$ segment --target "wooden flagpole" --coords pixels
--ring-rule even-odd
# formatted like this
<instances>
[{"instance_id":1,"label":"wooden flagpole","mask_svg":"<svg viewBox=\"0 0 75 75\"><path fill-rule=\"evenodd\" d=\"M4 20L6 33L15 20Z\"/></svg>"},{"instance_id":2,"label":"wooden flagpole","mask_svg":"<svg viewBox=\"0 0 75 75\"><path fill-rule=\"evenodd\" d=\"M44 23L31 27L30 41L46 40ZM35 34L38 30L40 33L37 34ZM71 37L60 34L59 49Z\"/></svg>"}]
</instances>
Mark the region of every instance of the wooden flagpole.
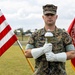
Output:
<instances>
[{"instance_id":1,"label":"wooden flagpole","mask_svg":"<svg viewBox=\"0 0 75 75\"><path fill-rule=\"evenodd\" d=\"M33 72L34 72L34 69L31 63L28 58L26 58L23 47L22 46L19 40L17 40L17 42L20 48L26 59Z\"/></svg>"}]
</instances>

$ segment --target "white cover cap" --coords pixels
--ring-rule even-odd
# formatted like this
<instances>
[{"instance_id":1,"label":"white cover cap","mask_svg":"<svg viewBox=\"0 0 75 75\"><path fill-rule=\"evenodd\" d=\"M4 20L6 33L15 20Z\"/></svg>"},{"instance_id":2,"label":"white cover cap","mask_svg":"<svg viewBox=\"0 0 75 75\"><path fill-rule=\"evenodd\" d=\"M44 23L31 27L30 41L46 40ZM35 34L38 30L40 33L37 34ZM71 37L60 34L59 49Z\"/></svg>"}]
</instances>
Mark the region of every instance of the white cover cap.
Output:
<instances>
[{"instance_id":1,"label":"white cover cap","mask_svg":"<svg viewBox=\"0 0 75 75\"><path fill-rule=\"evenodd\" d=\"M50 30L49 28L45 35L45 37L53 37L53 35L50 31Z\"/></svg>"}]
</instances>

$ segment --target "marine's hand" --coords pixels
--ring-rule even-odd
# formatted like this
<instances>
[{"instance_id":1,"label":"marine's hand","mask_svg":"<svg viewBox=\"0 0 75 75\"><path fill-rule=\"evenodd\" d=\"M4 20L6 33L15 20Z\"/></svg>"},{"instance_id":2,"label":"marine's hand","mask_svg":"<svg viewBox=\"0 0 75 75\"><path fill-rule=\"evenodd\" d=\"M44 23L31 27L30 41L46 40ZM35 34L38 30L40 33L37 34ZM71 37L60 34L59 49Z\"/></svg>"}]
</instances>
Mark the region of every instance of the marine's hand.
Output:
<instances>
[{"instance_id":1,"label":"marine's hand","mask_svg":"<svg viewBox=\"0 0 75 75\"><path fill-rule=\"evenodd\" d=\"M51 43L45 44L44 44L43 48L45 49L43 50L44 52L45 53L53 51L52 50L52 44Z\"/></svg>"},{"instance_id":2,"label":"marine's hand","mask_svg":"<svg viewBox=\"0 0 75 75\"><path fill-rule=\"evenodd\" d=\"M49 61L54 61L55 59L55 54L52 52L47 52L46 54L45 52L46 58L46 60Z\"/></svg>"},{"instance_id":3,"label":"marine's hand","mask_svg":"<svg viewBox=\"0 0 75 75\"><path fill-rule=\"evenodd\" d=\"M31 50L31 53L34 59L36 59L45 53L48 52L52 51L52 44L50 42L49 44L45 44L44 46L39 48L35 48Z\"/></svg>"},{"instance_id":4,"label":"marine's hand","mask_svg":"<svg viewBox=\"0 0 75 75\"><path fill-rule=\"evenodd\" d=\"M46 56L47 61L51 61L62 62L66 62L67 56L65 52L54 54L53 52L49 52L45 54Z\"/></svg>"}]
</instances>

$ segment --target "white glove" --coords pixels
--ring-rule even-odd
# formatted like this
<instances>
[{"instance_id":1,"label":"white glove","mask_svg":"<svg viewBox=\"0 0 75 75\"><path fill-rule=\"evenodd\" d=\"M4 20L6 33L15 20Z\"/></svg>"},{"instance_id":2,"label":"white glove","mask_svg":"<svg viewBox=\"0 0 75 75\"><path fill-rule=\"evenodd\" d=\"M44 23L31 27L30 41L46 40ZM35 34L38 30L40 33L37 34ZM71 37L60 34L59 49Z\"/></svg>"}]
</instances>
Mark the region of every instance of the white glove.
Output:
<instances>
[{"instance_id":1,"label":"white glove","mask_svg":"<svg viewBox=\"0 0 75 75\"><path fill-rule=\"evenodd\" d=\"M37 48L35 48L31 50L31 53L34 59L36 59L45 53L49 51L52 51L52 44L51 43L47 43L49 44L45 44L43 47Z\"/></svg>"},{"instance_id":2,"label":"white glove","mask_svg":"<svg viewBox=\"0 0 75 75\"><path fill-rule=\"evenodd\" d=\"M44 49L44 53L51 52L52 50L52 44L50 43L45 43L43 47L47 49Z\"/></svg>"},{"instance_id":3,"label":"white glove","mask_svg":"<svg viewBox=\"0 0 75 75\"><path fill-rule=\"evenodd\" d=\"M48 52L50 53L46 53L46 57L47 61L53 61L62 62L66 62L67 56L65 52L55 54L52 52Z\"/></svg>"}]
</instances>

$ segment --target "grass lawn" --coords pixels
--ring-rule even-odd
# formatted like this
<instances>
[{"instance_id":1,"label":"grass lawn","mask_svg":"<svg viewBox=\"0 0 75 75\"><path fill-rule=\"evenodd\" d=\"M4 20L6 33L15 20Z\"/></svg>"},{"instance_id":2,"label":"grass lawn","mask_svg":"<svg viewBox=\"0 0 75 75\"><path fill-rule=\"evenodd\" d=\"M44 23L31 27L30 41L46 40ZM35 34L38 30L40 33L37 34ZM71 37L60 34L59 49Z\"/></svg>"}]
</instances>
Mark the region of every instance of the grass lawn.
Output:
<instances>
[{"instance_id":1,"label":"grass lawn","mask_svg":"<svg viewBox=\"0 0 75 75\"><path fill-rule=\"evenodd\" d=\"M25 57L19 47L20 46L13 46L9 48L10 49L6 51L0 58L0 75L32 75L33 73L30 67L25 58ZM67 61L66 64L67 75L75 75L75 71L73 70L71 66L70 61ZM31 62L34 66L34 60L32 59L30 59Z\"/></svg>"}]
</instances>

